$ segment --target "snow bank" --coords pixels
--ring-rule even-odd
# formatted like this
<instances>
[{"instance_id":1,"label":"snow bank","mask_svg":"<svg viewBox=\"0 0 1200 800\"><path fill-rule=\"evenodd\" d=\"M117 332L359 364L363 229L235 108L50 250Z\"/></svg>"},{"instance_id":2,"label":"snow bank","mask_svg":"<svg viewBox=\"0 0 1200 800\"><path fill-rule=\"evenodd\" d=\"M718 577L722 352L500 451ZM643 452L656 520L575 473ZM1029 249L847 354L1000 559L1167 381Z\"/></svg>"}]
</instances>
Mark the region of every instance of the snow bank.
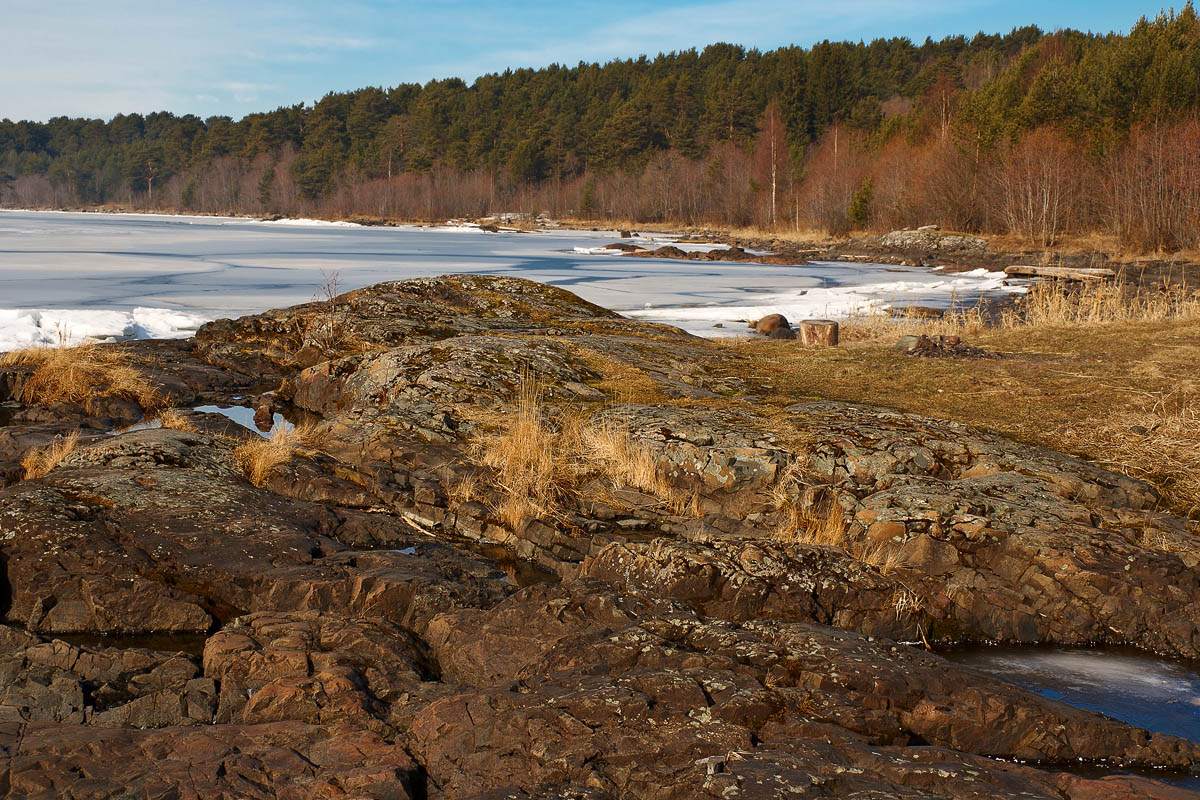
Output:
<instances>
[{"instance_id":1,"label":"snow bank","mask_svg":"<svg viewBox=\"0 0 1200 800\"><path fill-rule=\"evenodd\" d=\"M824 318L838 319L857 315L884 312L895 306L922 305L949 309L956 300L966 297L974 299L986 294L1007 292L1024 293L1028 287L1005 285L1004 274L978 270L949 279L895 281L835 287L817 287L757 296L753 304L722 303L699 306L653 306L620 312L625 316L673 325L698 335L712 337L746 335L745 323L777 312L794 322L805 319Z\"/></svg>"},{"instance_id":2,"label":"snow bank","mask_svg":"<svg viewBox=\"0 0 1200 800\"><path fill-rule=\"evenodd\" d=\"M593 247L585 246L575 246L572 251L576 253L591 255L609 255L618 256L625 255L625 251L610 248L606 246Z\"/></svg>"},{"instance_id":3,"label":"snow bank","mask_svg":"<svg viewBox=\"0 0 1200 800\"><path fill-rule=\"evenodd\" d=\"M640 236L631 238L622 239L621 243L635 245L647 251L652 251L662 247L669 246L676 248L685 253L709 253L732 249L729 244L718 243L694 242L682 242L670 237L657 237L651 238ZM590 255L626 255L625 251L613 249L603 246L575 246L573 252ZM757 256L770 255L768 250L744 249L746 253Z\"/></svg>"},{"instance_id":4,"label":"snow bank","mask_svg":"<svg viewBox=\"0 0 1200 800\"><path fill-rule=\"evenodd\" d=\"M0 352L34 346L54 346L61 343L74 344L89 341L110 341L152 338L181 338L193 335L198 327L209 319L200 315L161 308L138 307L130 311L79 309L0 309Z\"/></svg>"},{"instance_id":5,"label":"snow bank","mask_svg":"<svg viewBox=\"0 0 1200 800\"><path fill-rule=\"evenodd\" d=\"M360 224L346 221L332 221L303 218L284 218L273 220L253 220L256 222L278 225L308 227L325 227L354 228L365 227Z\"/></svg>"}]
</instances>

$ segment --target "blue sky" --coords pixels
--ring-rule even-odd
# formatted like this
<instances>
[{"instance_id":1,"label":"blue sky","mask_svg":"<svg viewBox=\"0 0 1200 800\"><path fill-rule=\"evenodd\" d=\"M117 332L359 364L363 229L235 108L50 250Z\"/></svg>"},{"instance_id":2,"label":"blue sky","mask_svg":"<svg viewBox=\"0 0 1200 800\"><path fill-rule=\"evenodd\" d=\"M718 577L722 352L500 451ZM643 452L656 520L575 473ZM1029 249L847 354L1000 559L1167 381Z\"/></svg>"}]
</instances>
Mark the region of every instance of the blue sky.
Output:
<instances>
[{"instance_id":1,"label":"blue sky","mask_svg":"<svg viewBox=\"0 0 1200 800\"><path fill-rule=\"evenodd\" d=\"M727 41L763 49L794 43L807 46L819 41L904 36L918 40L958 33L1001 32L1032 22L1046 29L1069 27L1095 31L1126 30L1141 14L1155 15L1163 6L1153 2L994 0L657 0L653 3L616 0L490 2L377 0L264 2L224 0L0 0L0 117L43 120L58 115L109 117L120 112L163 110L234 117L287 104L312 101L331 91L457 76L470 81L480 74L515 67L608 60Z\"/></svg>"}]
</instances>

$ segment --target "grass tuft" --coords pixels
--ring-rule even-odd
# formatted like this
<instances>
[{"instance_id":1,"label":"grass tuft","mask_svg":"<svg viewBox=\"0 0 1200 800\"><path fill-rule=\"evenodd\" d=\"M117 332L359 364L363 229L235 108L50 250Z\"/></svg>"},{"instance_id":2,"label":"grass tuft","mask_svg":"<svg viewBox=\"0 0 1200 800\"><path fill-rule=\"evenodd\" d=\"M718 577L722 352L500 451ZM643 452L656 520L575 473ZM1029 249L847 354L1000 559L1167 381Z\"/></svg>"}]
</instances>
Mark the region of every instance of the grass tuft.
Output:
<instances>
[{"instance_id":1,"label":"grass tuft","mask_svg":"<svg viewBox=\"0 0 1200 800\"><path fill-rule=\"evenodd\" d=\"M564 516L564 507L578 497L578 487L594 476L612 485L632 488L658 499L671 515L700 516L700 494L673 487L654 456L639 446L628 434L609 423L596 423L579 410L561 410L554 414L544 404L541 384L527 379L522 382L514 402L502 419L497 433L480 437L473 447L475 462L490 469L490 485L500 499L492 506L504 524L515 530L529 518L557 519ZM473 478L469 484L460 483L450 489L452 498L476 497L477 487Z\"/></svg>"},{"instance_id":2,"label":"grass tuft","mask_svg":"<svg viewBox=\"0 0 1200 800\"><path fill-rule=\"evenodd\" d=\"M1095 455L1095 460L1107 468L1139 478L1157 486L1167 502L1187 516L1200 518L1200 398L1193 393L1162 394L1152 403L1144 401L1123 409L1113 409L1110 414L1090 424L1073 426L1071 431L1078 447Z\"/></svg>"},{"instance_id":3,"label":"grass tuft","mask_svg":"<svg viewBox=\"0 0 1200 800\"><path fill-rule=\"evenodd\" d=\"M1001 321L1003 326L1013 328L1032 326L1083 326L1133 322L1200 322L1200 295L1184 286L1158 291L1139 291L1124 284L1113 282L1093 282L1081 286L1064 282L1052 282L1033 285L1017 309L1006 313Z\"/></svg>"},{"instance_id":4,"label":"grass tuft","mask_svg":"<svg viewBox=\"0 0 1200 800\"><path fill-rule=\"evenodd\" d=\"M57 438L54 442L42 447L32 449L26 453L21 462L24 472L25 479L35 479L45 476L65 458L77 449L79 437L79 432L75 431L66 436Z\"/></svg>"},{"instance_id":5,"label":"grass tuft","mask_svg":"<svg viewBox=\"0 0 1200 800\"><path fill-rule=\"evenodd\" d=\"M269 438L255 437L244 442L234 450L234 457L249 481L255 486L261 488L265 487L268 476L275 468L290 461L297 453L307 450L318 450L323 446L325 438L324 432L311 423L290 427L278 427Z\"/></svg>"},{"instance_id":6,"label":"grass tuft","mask_svg":"<svg viewBox=\"0 0 1200 800\"><path fill-rule=\"evenodd\" d=\"M848 544L847 529L842 509L833 493L805 484L801 468L801 459L791 462L780 474L771 490L770 499L779 519L774 538L785 541L846 548Z\"/></svg>"},{"instance_id":7,"label":"grass tuft","mask_svg":"<svg viewBox=\"0 0 1200 800\"><path fill-rule=\"evenodd\" d=\"M119 349L95 344L84 344L75 346L31 348L13 351L0 355L0 367L31 366L35 369L23 386L18 401L27 404L49 405L62 402L74 403L84 408L87 413L96 413L96 399L102 396L115 396L134 401L149 411L162 407L164 400L150 381L130 363L128 355Z\"/></svg>"},{"instance_id":8,"label":"grass tuft","mask_svg":"<svg viewBox=\"0 0 1200 800\"><path fill-rule=\"evenodd\" d=\"M521 386L514 406L500 435L480 443L476 450L480 462L494 470L494 481L504 495L497 509L502 520L514 530L528 517L552 517L556 513L564 484L569 479L569 470L558 454L559 435L547 424L542 403L543 388L539 382L525 379Z\"/></svg>"},{"instance_id":9,"label":"grass tuft","mask_svg":"<svg viewBox=\"0 0 1200 800\"><path fill-rule=\"evenodd\" d=\"M189 417L183 414L179 409L171 408L163 411L158 414L156 418L163 428L187 432L195 432L197 429Z\"/></svg>"},{"instance_id":10,"label":"grass tuft","mask_svg":"<svg viewBox=\"0 0 1200 800\"><path fill-rule=\"evenodd\" d=\"M993 320L978 306L967 308L953 308L939 318L929 319L916 312L904 312L894 316L883 310L852 315L841 323L841 339L847 343L895 342L900 336L914 334L973 337L995 330L1020 330L1073 327L1142 322L1200 322L1200 294L1182 285L1158 291L1141 291L1117 282L1095 282L1082 285L1056 281L1034 284L1026 294L1018 298L1014 307Z\"/></svg>"}]
</instances>

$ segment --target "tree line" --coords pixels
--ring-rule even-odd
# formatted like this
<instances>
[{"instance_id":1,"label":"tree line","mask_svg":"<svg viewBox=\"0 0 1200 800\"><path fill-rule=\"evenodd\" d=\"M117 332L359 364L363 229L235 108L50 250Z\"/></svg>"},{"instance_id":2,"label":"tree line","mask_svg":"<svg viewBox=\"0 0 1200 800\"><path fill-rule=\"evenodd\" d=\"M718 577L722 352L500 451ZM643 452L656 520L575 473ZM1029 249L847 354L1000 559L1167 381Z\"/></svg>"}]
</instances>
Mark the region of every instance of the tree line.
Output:
<instances>
[{"instance_id":1,"label":"tree line","mask_svg":"<svg viewBox=\"0 0 1200 800\"><path fill-rule=\"evenodd\" d=\"M1104 231L1141 250L1200 246L1200 22L1191 1L1181 10L1138 21L1126 35L1018 28L1005 35L958 36L916 44L904 37L759 51L728 44L609 63L513 70L481 77L471 84L455 79L329 94L314 104L285 107L243 118L124 114L107 121L58 117L44 123L0 120L0 204L24 207L118 206L162 210L431 220L518 210L587 218L825 230L832 234L934 223L961 230L1010 232L1047 246L1072 231Z\"/></svg>"}]
</instances>

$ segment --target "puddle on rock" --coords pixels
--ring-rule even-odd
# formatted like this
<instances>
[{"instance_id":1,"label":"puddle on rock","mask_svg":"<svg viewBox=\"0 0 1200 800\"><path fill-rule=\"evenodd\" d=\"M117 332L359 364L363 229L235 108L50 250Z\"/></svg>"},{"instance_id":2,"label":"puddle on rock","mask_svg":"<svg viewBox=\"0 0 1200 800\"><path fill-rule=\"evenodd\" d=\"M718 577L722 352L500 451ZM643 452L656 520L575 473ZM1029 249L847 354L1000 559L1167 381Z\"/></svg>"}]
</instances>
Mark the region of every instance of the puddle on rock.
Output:
<instances>
[{"instance_id":1,"label":"puddle on rock","mask_svg":"<svg viewBox=\"0 0 1200 800\"><path fill-rule=\"evenodd\" d=\"M157 429L162 427L162 423L160 419L144 420L128 426L117 428L107 434L114 436L144 430Z\"/></svg>"},{"instance_id":2,"label":"puddle on rock","mask_svg":"<svg viewBox=\"0 0 1200 800\"><path fill-rule=\"evenodd\" d=\"M254 421L255 410L249 406L235 405L224 406L214 405L203 405L192 408L195 412L219 414L229 419L240 426L265 438L270 438L277 430L284 431L294 428L293 423L289 422L281 413L273 413L271 429L266 432L260 431Z\"/></svg>"},{"instance_id":3,"label":"puddle on rock","mask_svg":"<svg viewBox=\"0 0 1200 800\"><path fill-rule=\"evenodd\" d=\"M401 548L391 548L391 552L406 556L429 557L440 548L459 548L493 562L495 569L504 575L508 582L518 587L524 587L544 583L557 583L561 578L554 572L534 563L521 559L502 545L484 543L463 539L447 539L442 541L435 540Z\"/></svg>"},{"instance_id":4,"label":"puddle on rock","mask_svg":"<svg viewBox=\"0 0 1200 800\"><path fill-rule=\"evenodd\" d=\"M467 547L494 561L497 568L504 573L514 586L522 587L546 583L558 583L561 579L559 575L552 571L535 563L519 558L510 550L502 545L482 543L468 543Z\"/></svg>"},{"instance_id":5,"label":"puddle on rock","mask_svg":"<svg viewBox=\"0 0 1200 800\"><path fill-rule=\"evenodd\" d=\"M1200 666L1157 657L1129 648L1075 648L1036 646L970 646L941 652L946 659L978 670L996 679L1070 705L1098 712L1135 726L1200 742ZM1152 772L1148 776L1178 786L1200 790L1200 776ZM1098 768L1089 772L1098 775L1120 773L1120 769L1105 771Z\"/></svg>"}]
</instances>

